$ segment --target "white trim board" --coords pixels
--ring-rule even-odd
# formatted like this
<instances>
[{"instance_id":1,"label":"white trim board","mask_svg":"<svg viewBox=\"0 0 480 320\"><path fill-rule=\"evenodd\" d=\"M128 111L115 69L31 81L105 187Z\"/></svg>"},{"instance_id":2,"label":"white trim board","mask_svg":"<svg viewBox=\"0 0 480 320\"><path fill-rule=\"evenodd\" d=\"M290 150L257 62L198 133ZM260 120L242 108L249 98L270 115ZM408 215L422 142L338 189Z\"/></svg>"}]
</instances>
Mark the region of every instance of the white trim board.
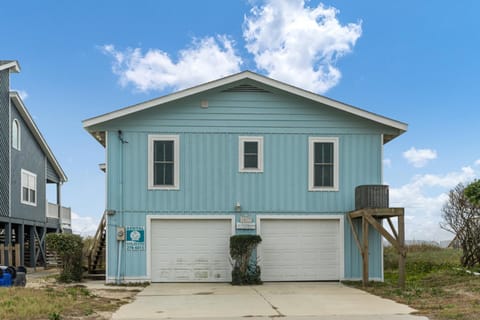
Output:
<instances>
[{"instance_id":1,"label":"white trim board","mask_svg":"<svg viewBox=\"0 0 480 320\"><path fill-rule=\"evenodd\" d=\"M263 148L264 140L263 136L239 136L239 164L239 173L263 173L264 163ZM257 142L257 168L244 168L244 142Z\"/></svg>"},{"instance_id":2,"label":"white trim board","mask_svg":"<svg viewBox=\"0 0 480 320\"><path fill-rule=\"evenodd\" d=\"M151 282L151 248L151 228L152 220L231 220L231 235L235 235L235 215L152 215L146 215L146 229L145 242L146 264L146 280Z\"/></svg>"},{"instance_id":3,"label":"white trim board","mask_svg":"<svg viewBox=\"0 0 480 320\"><path fill-rule=\"evenodd\" d=\"M9 69L9 72L19 73L20 71L20 66L17 60L8 60L6 61L0 61L0 71Z\"/></svg>"},{"instance_id":4,"label":"white trim board","mask_svg":"<svg viewBox=\"0 0 480 320\"><path fill-rule=\"evenodd\" d=\"M339 156L339 137L324 137L310 136L308 140L308 185L308 191L339 191L339 163L340 165ZM333 177L334 182L332 187L320 187L314 186L314 172L315 174L314 165L315 150L314 147L315 143L333 143L333 164L334 168Z\"/></svg>"},{"instance_id":5,"label":"white trim board","mask_svg":"<svg viewBox=\"0 0 480 320\"><path fill-rule=\"evenodd\" d=\"M149 134L148 137L148 167L147 171L148 177L148 186L147 186L149 190L180 190L180 139L179 135L171 135ZM173 175L174 183L173 185L154 185L154 171L153 167L154 163L154 141L173 141L174 173Z\"/></svg>"},{"instance_id":6,"label":"white trim board","mask_svg":"<svg viewBox=\"0 0 480 320\"><path fill-rule=\"evenodd\" d=\"M314 93L261 75L250 71L244 71L239 73L222 78L183 90L161 97L127 107L95 117L87 119L82 122L85 129L98 124L115 119L170 102L176 100L190 96L246 79L252 80L264 85L296 95L331 107L335 109L343 111L399 130L399 136L409 128L407 124L385 117L364 110Z\"/></svg>"},{"instance_id":7,"label":"white trim board","mask_svg":"<svg viewBox=\"0 0 480 320\"><path fill-rule=\"evenodd\" d=\"M262 215L256 215L256 230L257 234L261 236L261 220L325 220L339 220L339 253L340 273L339 271L340 278L339 280L341 281L345 279L345 266L344 233L344 222L345 218L343 214L324 215L320 214L310 215L290 215L268 214Z\"/></svg>"}]
</instances>

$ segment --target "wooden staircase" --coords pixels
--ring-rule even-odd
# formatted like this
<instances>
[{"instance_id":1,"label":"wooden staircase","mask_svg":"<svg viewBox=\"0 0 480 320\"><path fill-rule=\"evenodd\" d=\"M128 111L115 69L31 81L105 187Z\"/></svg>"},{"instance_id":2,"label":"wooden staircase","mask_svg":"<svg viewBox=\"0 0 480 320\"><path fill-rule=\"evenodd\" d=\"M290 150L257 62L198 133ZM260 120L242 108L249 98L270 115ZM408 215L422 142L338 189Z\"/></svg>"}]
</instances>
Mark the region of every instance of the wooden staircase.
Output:
<instances>
[{"instance_id":1,"label":"wooden staircase","mask_svg":"<svg viewBox=\"0 0 480 320\"><path fill-rule=\"evenodd\" d=\"M88 269L89 277L96 276L97 278L105 276L105 270L106 238L106 215L104 214L99 224L98 228L90 246L88 250Z\"/></svg>"}]
</instances>

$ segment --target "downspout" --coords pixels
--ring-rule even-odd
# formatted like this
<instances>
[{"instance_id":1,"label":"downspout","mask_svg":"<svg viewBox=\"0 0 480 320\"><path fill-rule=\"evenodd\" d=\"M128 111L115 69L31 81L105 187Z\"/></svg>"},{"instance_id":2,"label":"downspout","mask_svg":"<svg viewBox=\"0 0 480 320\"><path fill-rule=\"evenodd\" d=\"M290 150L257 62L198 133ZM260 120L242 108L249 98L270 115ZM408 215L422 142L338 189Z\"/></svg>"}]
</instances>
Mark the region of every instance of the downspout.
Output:
<instances>
[{"instance_id":1,"label":"downspout","mask_svg":"<svg viewBox=\"0 0 480 320\"><path fill-rule=\"evenodd\" d=\"M121 199L120 204L120 227L123 227L124 221L124 144L128 143L128 141L124 140L122 131L118 129L118 138L121 142L120 149L120 170L121 168L120 177L120 195ZM121 283L120 279L121 273L121 269L122 261L121 256L123 252L122 246L123 242L122 240L117 240L118 245L117 264L117 272L116 283L119 284Z\"/></svg>"}]
</instances>

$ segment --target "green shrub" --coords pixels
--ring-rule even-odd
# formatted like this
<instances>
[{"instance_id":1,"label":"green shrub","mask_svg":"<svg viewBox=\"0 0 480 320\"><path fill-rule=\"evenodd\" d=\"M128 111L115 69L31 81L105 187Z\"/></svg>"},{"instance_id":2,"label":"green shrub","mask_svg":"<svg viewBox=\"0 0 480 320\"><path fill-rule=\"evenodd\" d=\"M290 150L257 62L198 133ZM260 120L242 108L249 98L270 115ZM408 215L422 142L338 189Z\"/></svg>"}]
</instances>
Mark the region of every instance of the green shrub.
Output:
<instances>
[{"instance_id":1,"label":"green shrub","mask_svg":"<svg viewBox=\"0 0 480 320\"><path fill-rule=\"evenodd\" d=\"M257 284L261 284L261 271L255 260L252 261L252 254L261 241L261 237L258 235L235 235L230 238L230 254L233 260L232 281L232 285Z\"/></svg>"},{"instance_id":2,"label":"green shrub","mask_svg":"<svg viewBox=\"0 0 480 320\"><path fill-rule=\"evenodd\" d=\"M46 243L48 248L56 253L62 261L62 270L58 280L61 282L76 282L81 281L83 272L82 265L82 261L83 253L82 255L83 245L82 238L77 235L69 234L51 233L46 236Z\"/></svg>"}]
</instances>

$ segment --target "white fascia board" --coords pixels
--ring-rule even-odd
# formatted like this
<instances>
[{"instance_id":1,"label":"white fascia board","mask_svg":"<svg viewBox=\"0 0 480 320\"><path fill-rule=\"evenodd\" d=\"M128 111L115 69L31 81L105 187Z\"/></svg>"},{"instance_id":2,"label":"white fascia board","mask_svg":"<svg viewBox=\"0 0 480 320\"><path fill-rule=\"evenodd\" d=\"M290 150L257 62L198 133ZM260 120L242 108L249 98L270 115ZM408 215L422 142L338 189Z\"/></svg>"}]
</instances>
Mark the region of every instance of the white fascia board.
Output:
<instances>
[{"instance_id":1,"label":"white fascia board","mask_svg":"<svg viewBox=\"0 0 480 320\"><path fill-rule=\"evenodd\" d=\"M47 156L48 160L50 161L60 178L60 182L66 182L68 179L65 173L61 167L47 143L32 118L19 95L17 92L10 92L10 98L14 103L25 122L39 144L42 150Z\"/></svg>"},{"instance_id":2,"label":"white fascia board","mask_svg":"<svg viewBox=\"0 0 480 320\"><path fill-rule=\"evenodd\" d=\"M403 133L408 129L408 125L404 123L375 114L340 102L273 79L248 71L244 71L239 73L176 92L168 95L131 106L96 117L87 119L82 122L85 129L92 126L111 120L137 112L153 107L219 87L242 80L249 79L256 81L260 83L301 97L324 104L339 110L391 127L398 129Z\"/></svg>"},{"instance_id":3,"label":"white fascia board","mask_svg":"<svg viewBox=\"0 0 480 320\"><path fill-rule=\"evenodd\" d=\"M11 61L5 62L1 64L0 65L0 71L8 69L12 72L19 73L20 71L20 66L18 62L18 61L13 60Z\"/></svg>"}]
</instances>

